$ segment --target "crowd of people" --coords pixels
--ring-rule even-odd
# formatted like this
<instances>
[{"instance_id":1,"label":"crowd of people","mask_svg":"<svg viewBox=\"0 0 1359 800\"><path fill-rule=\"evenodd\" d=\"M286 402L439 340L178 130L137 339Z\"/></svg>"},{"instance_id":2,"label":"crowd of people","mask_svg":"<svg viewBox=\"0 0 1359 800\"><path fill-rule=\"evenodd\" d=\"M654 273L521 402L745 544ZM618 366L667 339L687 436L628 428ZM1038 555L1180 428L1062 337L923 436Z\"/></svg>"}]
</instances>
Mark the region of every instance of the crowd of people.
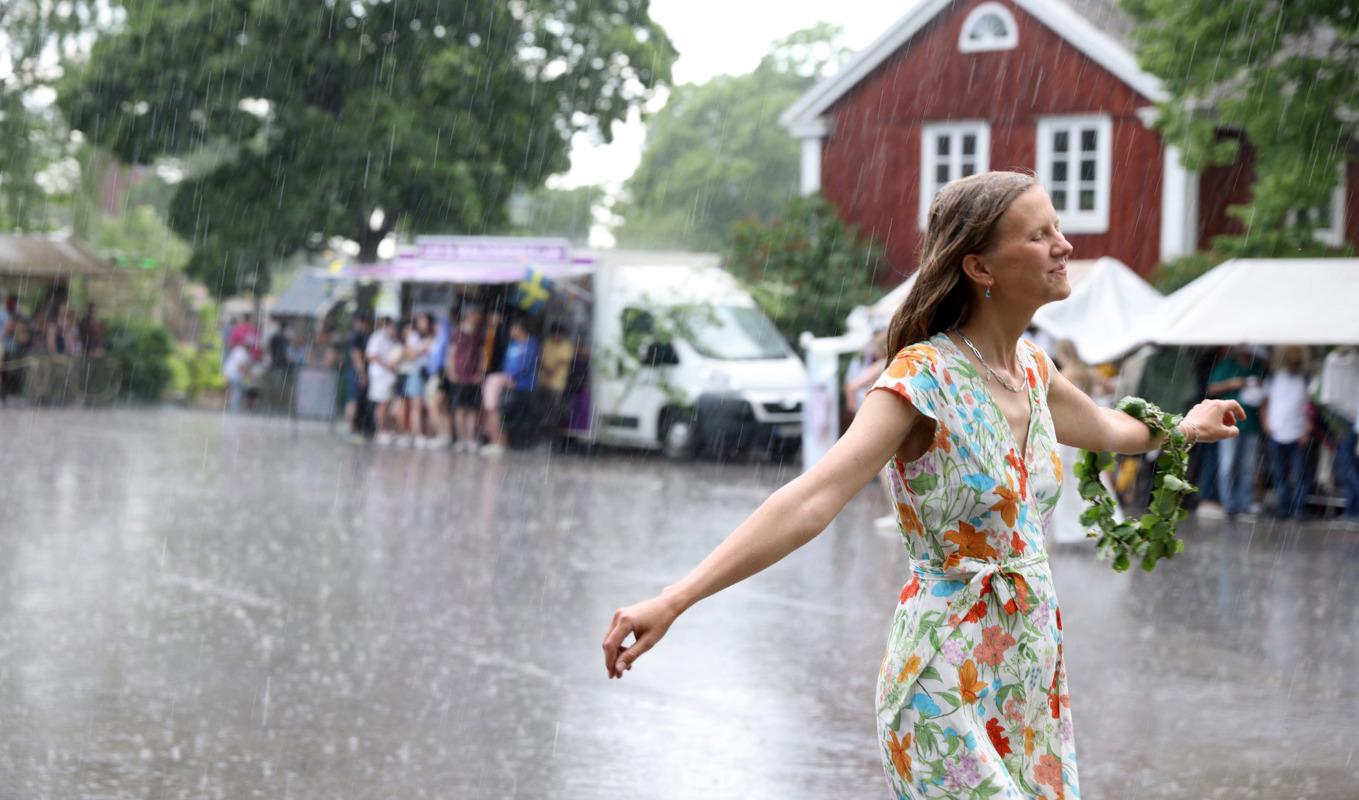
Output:
<instances>
[{"instance_id":1,"label":"crowd of people","mask_svg":"<svg viewBox=\"0 0 1359 800\"><path fill-rule=\"evenodd\" d=\"M1270 349L1242 346L1212 351L1200 366L1206 397L1239 401L1248 416L1237 425L1241 435L1201 449L1194 478L1200 490L1199 516L1250 517L1262 511L1261 467L1267 467L1268 482L1275 499L1273 513L1277 518L1305 519L1308 515L1308 499L1316 478L1317 440L1328 439L1334 450L1333 469L1334 483L1345 497L1344 514L1359 521L1359 467L1356 463L1356 432L1359 428L1359 361L1354 348L1333 348L1318 368L1311 349L1300 345L1283 345Z\"/></svg>"},{"instance_id":2,"label":"crowd of people","mask_svg":"<svg viewBox=\"0 0 1359 800\"><path fill-rule=\"evenodd\" d=\"M1199 349L1194 361L1196 396L1239 402L1247 416L1237 423L1238 436L1192 448L1188 477L1199 489L1192 502L1199 518L1253 519L1268 512L1278 519L1302 520L1319 513L1314 504L1336 505L1333 499L1319 495L1322 462L1330 471L1325 482L1344 497L1343 515L1359 522L1359 469L1356 464L1356 413L1359 409L1359 360L1351 348L1333 348L1318 367L1313 348L1300 345L1259 346L1241 345ZM1111 405L1118 395L1138 392L1127 384L1115 391L1122 378L1083 364L1069 343L1058 343L1052 354L1063 375L1092 397L1103 397ZM1114 483L1123 502L1138 507L1137 492L1149 489L1149 472L1142 457L1121 458ZM1333 457L1323 459L1323 450Z\"/></svg>"},{"instance_id":3,"label":"crowd of people","mask_svg":"<svg viewBox=\"0 0 1359 800\"><path fill-rule=\"evenodd\" d=\"M468 304L452 307L446 320L424 312L404 321L382 316L373 326L365 316L355 317L340 363L349 435L360 441L372 435L377 444L437 448L493 456L503 455L510 446L527 445L559 429L567 414L569 398L585 379L585 348L578 348L564 325L555 322L542 331L535 316L508 314L501 308Z\"/></svg>"},{"instance_id":4,"label":"crowd of people","mask_svg":"<svg viewBox=\"0 0 1359 800\"><path fill-rule=\"evenodd\" d=\"M1251 519L1268 509L1277 519L1306 519L1310 513L1308 504L1318 478L1319 441L1325 441L1333 451L1331 482L1344 498L1343 515L1359 522L1359 347L1333 348L1318 366L1309 347L1289 344L1271 348L1243 346L1202 349L1196 363L1199 396L1240 402L1247 415L1237 426L1241 435L1193 449L1189 479L1199 487L1196 513L1203 518ZM1115 377L1108 364L1098 368L1083 363L1069 339L1049 343L1054 363L1071 382L1102 405L1112 405L1116 398ZM845 408L851 417L886 364L885 343L880 336L850 363L843 387ZM1124 502L1136 506L1140 458L1122 459L1115 484ZM1031 329L1030 337L1041 338ZM1272 493L1273 504L1265 502Z\"/></svg>"},{"instance_id":5,"label":"crowd of people","mask_svg":"<svg viewBox=\"0 0 1359 800\"><path fill-rule=\"evenodd\" d=\"M75 358L84 356L97 357L104 355L107 348L107 337L104 323L99 319L94 303L87 303L83 314L78 314L64 293L52 291L39 301L31 314L24 311L19 294L8 293L0 310L0 400L23 395L29 357L51 354Z\"/></svg>"},{"instance_id":6,"label":"crowd of people","mask_svg":"<svg viewBox=\"0 0 1359 800\"><path fill-rule=\"evenodd\" d=\"M264 331L257 325L253 314L246 313L227 319L221 330L222 352L222 373L227 386L227 409L236 412L254 409L258 403L259 389L265 375L272 371L282 373L309 367L334 369L339 362L338 339L334 329L328 322L312 333L306 325L275 316Z\"/></svg>"}]
</instances>

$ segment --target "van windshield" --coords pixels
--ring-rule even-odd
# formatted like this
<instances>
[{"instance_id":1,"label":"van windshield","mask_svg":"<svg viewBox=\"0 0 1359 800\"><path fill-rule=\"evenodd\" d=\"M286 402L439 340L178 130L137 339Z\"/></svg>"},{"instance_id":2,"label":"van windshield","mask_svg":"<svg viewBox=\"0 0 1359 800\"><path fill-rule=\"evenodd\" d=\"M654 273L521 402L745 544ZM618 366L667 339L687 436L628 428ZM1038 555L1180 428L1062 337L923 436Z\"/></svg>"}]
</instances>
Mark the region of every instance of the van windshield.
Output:
<instances>
[{"instance_id":1,"label":"van windshield","mask_svg":"<svg viewBox=\"0 0 1359 800\"><path fill-rule=\"evenodd\" d=\"M783 358L790 353L787 345L779 332L758 308L737 306L686 306L681 309L682 335L702 356L723 360L747 360Z\"/></svg>"}]
</instances>

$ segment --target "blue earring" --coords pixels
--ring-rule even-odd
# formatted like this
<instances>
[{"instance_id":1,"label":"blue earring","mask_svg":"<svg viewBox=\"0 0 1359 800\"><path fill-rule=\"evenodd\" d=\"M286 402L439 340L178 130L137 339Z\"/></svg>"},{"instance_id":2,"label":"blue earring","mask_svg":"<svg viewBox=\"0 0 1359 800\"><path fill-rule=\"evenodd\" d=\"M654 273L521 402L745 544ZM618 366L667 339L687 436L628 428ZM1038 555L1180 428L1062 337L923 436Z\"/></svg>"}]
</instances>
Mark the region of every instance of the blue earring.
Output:
<instances>
[{"instance_id":1,"label":"blue earring","mask_svg":"<svg viewBox=\"0 0 1359 800\"><path fill-rule=\"evenodd\" d=\"M985 292L984 297L988 299L992 297L991 288L988 286Z\"/></svg>"}]
</instances>

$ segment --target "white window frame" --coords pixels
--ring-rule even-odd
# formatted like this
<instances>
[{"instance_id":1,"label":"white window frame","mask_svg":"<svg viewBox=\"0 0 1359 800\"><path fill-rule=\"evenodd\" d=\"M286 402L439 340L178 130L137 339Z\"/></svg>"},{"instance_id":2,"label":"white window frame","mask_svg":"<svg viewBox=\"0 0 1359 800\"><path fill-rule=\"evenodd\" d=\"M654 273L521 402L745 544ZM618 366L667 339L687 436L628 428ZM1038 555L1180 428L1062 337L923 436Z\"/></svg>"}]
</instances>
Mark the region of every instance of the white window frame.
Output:
<instances>
[{"instance_id":1,"label":"white window frame","mask_svg":"<svg viewBox=\"0 0 1359 800\"><path fill-rule=\"evenodd\" d=\"M1330 218L1326 228L1318 227L1313 230L1313 235L1319 242L1334 247L1339 247L1344 244L1345 224L1345 204L1347 188L1346 183L1346 164L1343 160L1339 166L1339 175L1337 184L1332 191L1330 203ZM1297 211L1289 211L1287 219L1289 225L1297 225Z\"/></svg>"},{"instance_id":2,"label":"white window frame","mask_svg":"<svg viewBox=\"0 0 1359 800\"><path fill-rule=\"evenodd\" d=\"M989 124L983 120L967 120L923 124L921 128L921 170L919 176L919 226L922 231L926 229L929 207L938 191L945 185L961 177L963 164L962 139L964 135L971 134L976 136L976 149L972 174L977 174L989 170ZM947 135L951 141L948 157L949 180L942 184L936 182L936 169L942 162L936 150L936 138Z\"/></svg>"},{"instance_id":3,"label":"white window frame","mask_svg":"<svg viewBox=\"0 0 1359 800\"><path fill-rule=\"evenodd\" d=\"M964 20L960 34L958 46L961 53L999 51L1013 49L1018 45L1017 27L1015 18L1009 9L997 2L985 2L973 9ZM982 18L989 15L994 15L1000 18L1005 27L1005 35L1000 38L988 38L977 41L972 40L969 35Z\"/></svg>"},{"instance_id":4,"label":"white window frame","mask_svg":"<svg viewBox=\"0 0 1359 800\"><path fill-rule=\"evenodd\" d=\"M1065 192L1065 208L1056 208L1064 233L1105 234L1109 229L1109 208L1111 192L1112 119L1108 114L1098 115L1069 115L1039 118L1036 129L1037 147L1036 172L1040 180L1054 198L1054 207L1058 206L1055 195L1060 192ZM1082 182L1079 178L1081 157L1080 142L1082 132L1094 128L1097 136L1095 155L1094 209L1083 211L1079 209L1079 198ZM1065 130L1068 135L1068 146L1065 157L1067 180L1060 186L1053 180L1053 168L1057 155L1054 151L1053 140L1055 134Z\"/></svg>"}]
</instances>

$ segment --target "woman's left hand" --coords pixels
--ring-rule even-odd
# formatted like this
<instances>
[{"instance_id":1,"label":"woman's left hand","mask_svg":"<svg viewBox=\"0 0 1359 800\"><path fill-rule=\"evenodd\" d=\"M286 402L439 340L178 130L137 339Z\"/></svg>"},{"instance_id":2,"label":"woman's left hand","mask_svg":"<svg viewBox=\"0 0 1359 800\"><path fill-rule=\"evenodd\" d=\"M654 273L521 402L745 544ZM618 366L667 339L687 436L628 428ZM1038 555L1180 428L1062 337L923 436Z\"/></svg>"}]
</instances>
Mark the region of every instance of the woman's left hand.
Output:
<instances>
[{"instance_id":1,"label":"woman's left hand","mask_svg":"<svg viewBox=\"0 0 1359 800\"><path fill-rule=\"evenodd\" d=\"M1240 403L1234 400L1223 400L1205 399L1192 408L1184 417L1182 424L1189 439L1196 444L1215 442L1239 436L1240 432L1235 423L1245 420L1246 414Z\"/></svg>"}]
</instances>

